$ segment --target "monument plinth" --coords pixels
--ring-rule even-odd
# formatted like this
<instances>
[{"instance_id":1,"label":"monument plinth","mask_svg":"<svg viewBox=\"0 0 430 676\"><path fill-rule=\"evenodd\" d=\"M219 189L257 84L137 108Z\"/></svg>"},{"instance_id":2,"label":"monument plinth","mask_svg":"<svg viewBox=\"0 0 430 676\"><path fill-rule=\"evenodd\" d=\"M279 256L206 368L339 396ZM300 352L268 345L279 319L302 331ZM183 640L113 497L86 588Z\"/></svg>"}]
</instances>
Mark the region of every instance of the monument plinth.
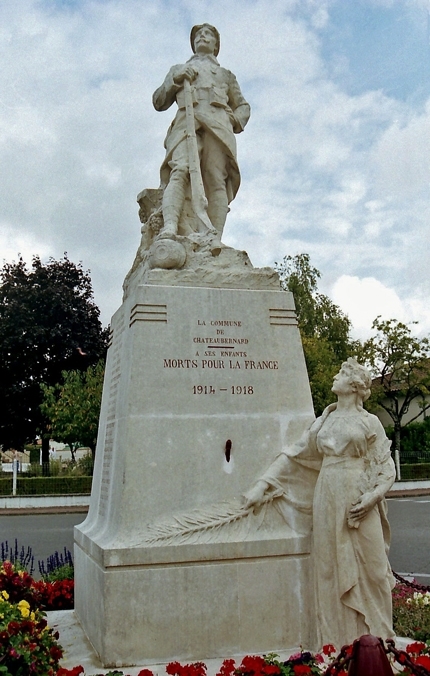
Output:
<instances>
[{"instance_id":1,"label":"monument plinth","mask_svg":"<svg viewBox=\"0 0 430 676\"><path fill-rule=\"evenodd\" d=\"M138 285L112 319L112 342L109 348L90 511L84 524L76 529L75 567L78 582L76 592L76 612L87 634L106 666L115 666L181 659L199 659L258 651L270 651L307 643L310 637L307 613L300 615L308 601L309 537L292 531L270 502L255 512L241 515L241 496L285 442L294 442L314 417L292 296L284 291L150 285Z\"/></svg>"},{"instance_id":2,"label":"monument plinth","mask_svg":"<svg viewBox=\"0 0 430 676\"><path fill-rule=\"evenodd\" d=\"M166 110L176 99L179 110L166 140L166 159L161 168L162 188L138 194L143 237L135 261L124 283L124 302L112 319L90 508L86 521L75 529L76 613L85 631L106 666L124 666L179 659L188 661L255 652L270 652L313 643L309 554L309 516L291 508L288 520L277 505L278 492L269 492L260 506L246 509L242 496L284 445L295 442L313 419L312 402L292 295L280 290L278 275L270 268L254 269L246 253L223 246L220 241L228 206L240 183L233 136L244 128L250 112L233 75L218 65L219 34L205 24L192 29L193 56L187 64L173 67L153 98L157 110ZM185 80L193 85L184 87L193 98L192 107L182 96Z\"/></svg>"}]
</instances>

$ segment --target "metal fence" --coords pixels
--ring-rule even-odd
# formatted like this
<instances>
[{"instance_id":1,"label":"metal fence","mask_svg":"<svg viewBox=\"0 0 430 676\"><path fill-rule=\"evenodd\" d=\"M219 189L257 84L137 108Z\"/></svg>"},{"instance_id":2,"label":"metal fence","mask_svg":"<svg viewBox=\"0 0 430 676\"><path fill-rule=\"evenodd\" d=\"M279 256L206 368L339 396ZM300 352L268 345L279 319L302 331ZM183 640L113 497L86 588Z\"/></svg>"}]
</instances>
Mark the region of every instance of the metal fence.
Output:
<instances>
[{"instance_id":1,"label":"metal fence","mask_svg":"<svg viewBox=\"0 0 430 676\"><path fill-rule=\"evenodd\" d=\"M426 463L430 464L430 452L426 449L422 450L418 448L411 451L400 450L400 464L422 464Z\"/></svg>"},{"instance_id":2,"label":"metal fence","mask_svg":"<svg viewBox=\"0 0 430 676\"><path fill-rule=\"evenodd\" d=\"M91 490L93 467L93 460L91 455L86 455L76 462L57 460L52 460L47 464L21 462L17 459L7 463L2 463L0 475L0 496L28 495L90 494Z\"/></svg>"}]
</instances>

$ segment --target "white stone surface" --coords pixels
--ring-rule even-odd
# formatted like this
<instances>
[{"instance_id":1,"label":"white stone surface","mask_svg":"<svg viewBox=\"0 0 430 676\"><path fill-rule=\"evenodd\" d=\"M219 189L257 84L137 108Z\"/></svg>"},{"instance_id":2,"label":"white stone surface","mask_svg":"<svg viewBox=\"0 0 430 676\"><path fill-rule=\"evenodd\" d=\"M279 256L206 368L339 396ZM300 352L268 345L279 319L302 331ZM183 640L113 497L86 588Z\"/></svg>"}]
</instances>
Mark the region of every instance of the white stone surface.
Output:
<instances>
[{"instance_id":1,"label":"white stone surface","mask_svg":"<svg viewBox=\"0 0 430 676\"><path fill-rule=\"evenodd\" d=\"M86 521L75 530L76 614L105 665L147 664L177 658L189 661L257 651L283 650L311 642L314 631L310 596L309 535L295 533L279 515L274 503L225 527L206 527L189 538L181 533L173 540L150 542L149 528L193 518L212 519L216 509L240 503L240 496L282 447L297 440L313 418L310 392L291 293L271 290L228 289L150 284L134 286L112 322L112 344L109 348L90 510ZM229 463L226 456L227 441L231 442ZM259 283L264 287L268 281L264 272Z\"/></svg>"},{"instance_id":2,"label":"white stone surface","mask_svg":"<svg viewBox=\"0 0 430 676\"><path fill-rule=\"evenodd\" d=\"M70 669L78 665L84 666L86 675L108 673L108 669L104 668L94 649L84 633L81 626L77 620L74 611L51 611L47 613L48 625L59 631L60 637L59 641L64 650L64 657L60 662L60 666ZM165 675L166 662L126 667L123 672L128 676L137 676L143 667L148 668L156 675L161 676ZM207 676L214 676L218 673L223 659L205 659L203 659L207 667ZM283 651L279 653L280 660L286 660L293 653L297 652L301 649L297 646L290 651ZM223 658L234 658L238 666L245 654L235 655L226 654Z\"/></svg>"}]
</instances>

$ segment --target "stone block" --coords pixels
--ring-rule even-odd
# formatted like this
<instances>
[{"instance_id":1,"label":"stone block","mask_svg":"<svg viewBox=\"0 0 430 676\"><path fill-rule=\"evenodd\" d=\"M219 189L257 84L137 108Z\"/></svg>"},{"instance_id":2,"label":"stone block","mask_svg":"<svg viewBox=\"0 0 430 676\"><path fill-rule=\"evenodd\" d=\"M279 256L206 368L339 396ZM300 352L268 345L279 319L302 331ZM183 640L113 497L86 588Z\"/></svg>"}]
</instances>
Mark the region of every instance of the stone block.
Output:
<instances>
[{"instance_id":1,"label":"stone block","mask_svg":"<svg viewBox=\"0 0 430 676\"><path fill-rule=\"evenodd\" d=\"M279 515L273 502L254 513L244 514L240 498L285 444L295 442L313 418L312 401L291 293L264 287L260 289L216 288L144 284L134 287L112 320L112 339L108 354L89 517L75 530L76 612L85 631L106 666L123 666L175 659L192 660L290 648L311 642L313 634L309 593L309 537L296 534Z\"/></svg>"}]
</instances>

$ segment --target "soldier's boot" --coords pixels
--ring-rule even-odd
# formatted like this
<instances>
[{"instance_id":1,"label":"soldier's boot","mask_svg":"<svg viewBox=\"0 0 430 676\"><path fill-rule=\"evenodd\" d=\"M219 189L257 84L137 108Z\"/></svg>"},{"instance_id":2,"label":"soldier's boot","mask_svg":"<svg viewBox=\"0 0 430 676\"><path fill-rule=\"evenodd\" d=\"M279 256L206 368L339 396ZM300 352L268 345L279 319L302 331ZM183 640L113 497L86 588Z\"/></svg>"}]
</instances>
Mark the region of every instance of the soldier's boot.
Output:
<instances>
[{"instance_id":1,"label":"soldier's boot","mask_svg":"<svg viewBox=\"0 0 430 676\"><path fill-rule=\"evenodd\" d=\"M227 214L229 211L226 194L218 194L208 199L208 215L211 222L218 234L219 239L221 239L226 220Z\"/></svg>"},{"instance_id":2,"label":"soldier's boot","mask_svg":"<svg viewBox=\"0 0 430 676\"><path fill-rule=\"evenodd\" d=\"M185 189L183 185L183 176L174 176L172 171L171 180L164 190L162 202L162 207L164 226L160 236L165 237L169 237L178 233L178 226L180 217L183 207L185 196Z\"/></svg>"}]
</instances>

